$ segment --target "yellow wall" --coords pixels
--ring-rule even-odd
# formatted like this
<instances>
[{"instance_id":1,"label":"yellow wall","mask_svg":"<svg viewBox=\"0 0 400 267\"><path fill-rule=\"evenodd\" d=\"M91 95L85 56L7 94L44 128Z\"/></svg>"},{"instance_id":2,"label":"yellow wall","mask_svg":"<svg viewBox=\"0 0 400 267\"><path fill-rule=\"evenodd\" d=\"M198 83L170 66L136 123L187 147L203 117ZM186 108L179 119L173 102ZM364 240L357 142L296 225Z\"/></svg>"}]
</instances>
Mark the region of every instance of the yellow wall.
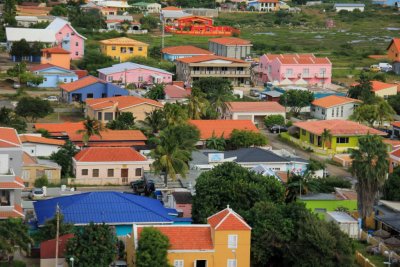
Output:
<instances>
[{"instance_id":1,"label":"yellow wall","mask_svg":"<svg viewBox=\"0 0 400 267\"><path fill-rule=\"evenodd\" d=\"M386 99L389 96L393 95L397 95L397 87L395 84L394 86L389 88L377 91L374 92L376 96L379 96Z\"/></svg>"},{"instance_id":2,"label":"yellow wall","mask_svg":"<svg viewBox=\"0 0 400 267\"><path fill-rule=\"evenodd\" d=\"M217 267L217 266L214 262L214 257L213 252L189 252L181 253L183 252L177 253L168 251L168 259L171 265L173 266L174 264L174 260L184 260L184 267L188 266L189 267L195 266L194 263L197 260L207 260L207 267ZM226 266L226 263L225 265L222 266Z\"/></svg>"},{"instance_id":3,"label":"yellow wall","mask_svg":"<svg viewBox=\"0 0 400 267\"><path fill-rule=\"evenodd\" d=\"M250 267L250 255L251 235L251 231L218 231L218 230L214 232L214 242L215 248L214 267L227 266L228 259L236 259L238 267ZM236 249L232 249L228 248L228 235L238 235L238 240L237 242L238 246ZM231 250L235 250L234 252Z\"/></svg>"},{"instance_id":4,"label":"yellow wall","mask_svg":"<svg viewBox=\"0 0 400 267\"><path fill-rule=\"evenodd\" d=\"M93 118L97 118L99 112L102 113L102 118L101 123L105 123L109 122L104 120L104 116L106 112L114 112L112 113L119 112L131 112L135 118L135 121L144 120L146 117L146 113L150 113L152 111L156 109L160 109L162 107L159 107L147 104L141 104L141 105L129 107L120 111L115 107L96 111L89 107L87 107L87 116Z\"/></svg>"},{"instance_id":5,"label":"yellow wall","mask_svg":"<svg viewBox=\"0 0 400 267\"><path fill-rule=\"evenodd\" d=\"M51 54L50 57L45 56L41 57L41 64L45 64L47 63L64 68L69 70L70 68L70 55L68 54Z\"/></svg>"},{"instance_id":6,"label":"yellow wall","mask_svg":"<svg viewBox=\"0 0 400 267\"><path fill-rule=\"evenodd\" d=\"M25 183L28 183L28 187L33 187L36 179L41 177L42 176L37 174L45 174L45 170L50 170L51 172L51 177L47 177L49 182L50 183L59 184L61 180L61 170L59 169L52 169L47 167L41 166L24 166L22 171L29 173L29 179L23 179Z\"/></svg>"},{"instance_id":7,"label":"yellow wall","mask_svg":"<svg viewBox=\"0 0 400 267\"><path fill-rule=\"evenodd\" d=\"M131 58L134 57L138 56L143 57L147 57L147 53L148 45L120 45L102 44L100 48L102 53L113 58L113 59L122 61L126 61ZM125 48L126 49L126 53L121 53L121 48ZM129 54L129 48L133 48L133 52ZM112 49L115 48L115 50Z\"/></svg>"}]
</instances>

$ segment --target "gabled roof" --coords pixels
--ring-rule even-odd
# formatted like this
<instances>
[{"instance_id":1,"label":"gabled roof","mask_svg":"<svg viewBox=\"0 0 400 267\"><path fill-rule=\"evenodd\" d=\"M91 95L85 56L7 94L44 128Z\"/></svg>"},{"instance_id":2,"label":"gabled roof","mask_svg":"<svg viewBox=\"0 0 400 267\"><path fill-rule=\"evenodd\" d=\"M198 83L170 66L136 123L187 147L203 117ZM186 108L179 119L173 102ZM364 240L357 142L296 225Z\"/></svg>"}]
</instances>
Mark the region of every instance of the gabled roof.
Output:
<instances>
[{"instance_id":1,"label":"gabled roof","mask_svg":"<svg viewBox=\"0 0 400 267\"><path fill-rule=\"evenodd\" d=\"M19 176L16 176L12 178L12 180L5 180L1 181L0 179L0 189L25 189L24 182Z\"/></svg>"},{"instance_id":2,"label":"gabled roof","mask_svg":"<svg viewBox=\"0 0 400 267\"><path fill-rule=\"evenodd\" d=\"M283 157L276 154L268 150L257 147L251 147L247 148L242 148L235 150L229 150L220 153L224 153L224 159L231 158L237 158L233 161L243 163L249 162L254 163L264 163L268 162L273 163L289 163L291 160ZM297 158L292 160L298 160Z\"/></svg>"},{"instance_id":3,"label":"gabled roof","mask_svg":"<svg viewBox=\"0 0 400 267\"><path fill-rule=\"evenodd\" d=\"M396 84L391 84L375 80L373 80L372 82L371 80L372 87L372 91L376 92L382 90L394 87L398 88Z\"/></svg>"},{"instance_id":4,"label":"gabled roof","mask_svg":"<svg viewBox=\"0 0 400 267\"><path fill-rule=\"evenodd\" d=\"M391 123L392 126L400 128L400 121L395 121Z\"/></svg>"},{"instance_id":5,"label":"gabled roof","mask_svg":"<svg viewBox=\"0 0 400 267\"><path fill-rule=\"evenodd\" d=\"M123 63L115 64L110 67L99 69L97 71L106 75L116 73L123 72L127 71L128 72L132 70L143 69L162 73L167 74L173 75L173 74L169 72L162 69L147 66L131 62L125 62Z\"/></svg>"},{"instance_id":6,"label":"gabled roof","mask_svg":"<svg viewBox=\"0 0 400 267\"><path fill-rule=\"evenodd\" d=\"M53 136L63 136L67 135L67 132L76 132L85 128L84 127L82 120L81 122L73 122L53 123L35 123L33 127L37 130L42 129L46 130Z\"/></svg>"},{"instance_id":7,"label":"gabled roof","mask_svg":"<svg viewBox=\"0 0 400 267\"><path fill-rule=\"evenodd\" d=\"M60 47L51 47L53 48L49 48L41 49L41 52L43 52L51 54L70 54L70 52Z\"/></svg>"},{"instance_id":8,"label":"gabled roof","mask_svg":"<svg viewBox=\"0 0 400 267\"><path fill-rule=\"evenodd\" d=\"M213 229L218 230L251 230L251 227L246 223L242 217L231 209L232 208L227 207L227 208L207 218L208 223L210 224Z\"/></svg>"},{"instance_id":9,"label":"gabled roof","mask_svg":"<svg viewBox=\"0 0 400 267\"><path fill-rule=\"evenodd\" d=\"M227 46L247 45L252 45L251 42L251 41L239 38L233 37L223 37L219 38L214 38L209 40L209 42L212 42Z\"/></svg>"},{"instance_id":10,"label":"gabled roof","mask_svg":"<svg viewBox=\"0 0 400 267\"><path fill-rule=\"evenodd\" d=\"M48 220L54 218L56 210L56 206L58 205L66 223L72 223L76 225L85 225L91 222L96 223L104 223L112 225L126 224L172 223L176 219L169 215L170 210L163 207L162 203L158 200L146 197L139 196L128 193L106 191L104 192L90 192L59 197L34 202L34 209L38 221L38 225L41 226Z\"/></svg>"},{"instance_id":11,"label":"gabled roof","mask_svg":"<svg viewBox=\"0 0 400 267\"><path fill-rule=\"evenodd\" d=\"M130 38L124 37L120 37L116 38L108 39L100 41L101 44L110 45L125 45L148 46L148 44Z\"/></svg>"},{"instance_id":12,"label":"gabled roof","mask_svg":"<svg viewBox=\"0 0 400 267\"><path fill-rule=\"evenodd\" d=\"M360 136L369 134L374 135L381 135L383 136L387 134L383 132L356 122L345 120L335 120L327 120L311 121L297 122L293 124L300 128L317 135L321 135L324 129L330 130L332 136Z\"/></svg>"},{"instance_id":13,"label":"gabled roof","mask_svg":"<svg viewBox=\"0 0 400 267\"><path fill-rule=\"evenodd\" d=\"M250 65L250 63L244 61L239 59L233 58L224 57L220 56L212 55L199 55L201 56L196 56L184 58L180 58L176 60L185 63L199 63L216 60L220 60L229 61L235 63L246 63Z\"/></svg>"},{"instance_id":14,"label":"gabled roof","mask_svg":"<svg viewBox=\"0 0 400 267\"><path fill-rule=\"evenodd\" d=\"M389 154L392 156L397 157L395 158L400 158L400 149L398 149L393 151Z\"/></svg>"},{"instance_id":15,"label":"gabled roof","mask_svg":"<svg viewBox=\"0 0 400 267\"><path fill-rule=\"evenodd\" d=\"M0 219L13 218L24 218L25 216L23 212L22 206L15 204L13 210L5 211L0 211Z\"/></svg>"},{"instance_id":16,"label":"gabled roof","mask_svg":"<svg viewBox=\"0 0 400 267\"><path fill-rule=\"evenodd\" d=\"M18 135L16 130L13 128L4 127L0 127L0 148L4 148L21 147L21 142Z\"/></svg>"},{"instance_id":17,"label":"gabled roof","mask_svg":"<svg viewBox=\"0 0 400 267\"><path fill-rule=\"evenodd\" d=\"M361 101L359 100L347 97L335 95L331 95L329 96L324 97L314 100L312 103L313 105L325 108L329 108L332 107L346 104L351 103L358 102L356 103L361 103Z\"/></svg>"},{"instance_id":18,"label":"gabled roof","mask_svg":"<svg viewBox=\"0 0 400 267\"><path fill-rule=\"evenodd\" d=\"M90 147L85 149L84 149L77 153L73 158L78 162L126 162L143 161L148 160L142 155L138 152L132 148L128 147Z\"/></svg>"},{"instance_id":19,"label":"gabled roof","mask_svg":"<svg viewBox=\"0 0 400 267\"><path fill-rule=\"evenodd\" d=\"M186 89L180 86L176 85L166 85L164 88L165 95L172 99L178 99L187 98L191 93L191 89Z\"/></svg>"},{"instance_id":20,"label":"gabled roof","mask_svg":"<svg viewBox=\"0 0 400 267\"><path fill-rule=\"evenodd\" d=\"M162 49L162 53L173 55L210 55L214 54L214 53L205 49L199 48L195 46L189 45L185 45L181 46L173 46Z\"/></svg>"},{"instance_id":21,"label":"gabled roof","mask_svg":"<svg viewBox=\"0 0 400 267\"><path fill-rule=\"evenodd\" d=\"M276 102L272 102L263 101L259 102L228 102L228 109L232 112L265 112L274 113L272 112L280 113L285 112L285 107Z\"/></svg>"},{"instance_id":22,"label":"gabled roof","mask_svg":"<svg viewBox=\"0 0 400 267\"><path fill-rule=\"evenodd\" d=\"M301 65L316 64L331 64L330 60L327 57L323 58L317 57L316 58L314 54L264 54L265 57L270 61L277 60L281 62L283 64L293 64L297 65L297 64Z\"/></svg>"},{"instance_id":23,"label":"gabled roof","mask_svg":"<svg viewBox=\"0 0 400 267\"><path fill-rule=\"evenodd\" d=\"M73 73L74 73L73 71L68 69L64 68L48 63L44 64L36 65L33 65L30 69L30 71L40 71L52 68L55 68L66 72Z\"/></svg>"},{"instance_id":24,"label":"gabled roof","mask_svg":"<svg viewBox=\"0 0 400 267\"><path fill-rule=\"evenodd\" d=\"M48 30L50 30L54 32L54 33L58 33L64 26L68 24L75 33L77 35L84 39L87 39L76 31L69 22L65 20L58 17L57 17L45 28Z\"/></svg>"},{"instance_id":25,"label":"gabled roof","mask_svg":"<svg viewBox=\"0 0 400 267\"><path fill-rule=\"evenodd\" d=\"M223 136L225 138L229 138L233 130L237 129L238 130L246 130L255 132L259 132L258 128L255 126L251 120L189 120L189 123L195 126L199 129L200 133L200 139L204 140L211 138L213 134L217 137Z\"/></svg>"},{"instance_id":26,"label":"gabled roof","mask_svg":"<svg viewBox=\"0 0 400 267\"><path fill-rule=\"evenodd\" d=\"M400 52L400 38L393 38L390 43L388 47L387 46L387 50L389 49L392 44L394 44L394 45L398 52L399 50Z\"/></svg>"},{"instance_id":27,"label":"gabled roof","mask_svg":"<svg viewBox=\"0 0 400 267\"><path fill-rule=\"evenodd\" d=\"M100 110L108 108L115 106L120 110L135 106L146 104L159 107L163 107L163 106L160 102L150 99L137 97L135 96L120 96L118 97L114 97L94 99L90 99L86 101L86 105L92 109L95 110Z\"/></svg>"},{"instance_id":28,"label":"gabled roof","mask_svg":"<svg viewBox=\"0 0 400 267\"><path fill-rule=\"evenodd\" d=\"M31 135L27 134L23 134L19 136L22 143L34 143L50 145L54 145L61 146L65 144L65 141L63 140L52 139L39 136Z\"/></svg>"},{"instance_id":29,"label":"gabled roof","mask_svg":"<svg viewBox=\"0 0 400 267\"><path fill-rule=\"evenodd\" d=\"M90 146L92 142L105 142L114 141L118 142L131 141L143 141L147 140L146 136L139 130L106 130L100 132L101 136L93 135L89 138L89 144ZM73 130L67 130L68 135L70 140L73 142L81 142L83 134Z\"/></svg>"},{"instance_id":30,"label":"gabled roof","mask_svg":"<svg viewBox=\"0 0 400 267\"><path fill-rule=\"evenodd\" d=\"M23 28L15 28L7 27L6 30L6 35L7 41L12 42L19 41L23 39L24 39L28 42L56 43L54 42L56 42L55 34L51 31L47 29L43 29Z\"/></svg>"},{"instance_id":31,"label":"gabled roof","mask_svg":"<svg viewBox=\"0 0 400 267\"><path fill-rule=\"evenodd\" d=\"M40 243L40 258L43 259L49 259L56 258L56 239L49 239L51 240L47 240ZM65 256L66 251L66 247L68 240L74 237L74 234L70 233L72 234L68 234L60 236L59 237L58 254L58 258L64 258Z\"/></svg>"},{"instance_id":32,"label":"gabled roof","mask_svg":"<svg viewBox=\"0 0 400 267\"><path fill-rule=\"evenodd\" d=\"M59 87L63 90L67 92L70 92L75 91L82 88L92 85L92 84L101 83L105 84L106 82L97 78L93 76L87 76L85 77L70 83L65 83L60 85Z\"/></svg>"}]
</instances>

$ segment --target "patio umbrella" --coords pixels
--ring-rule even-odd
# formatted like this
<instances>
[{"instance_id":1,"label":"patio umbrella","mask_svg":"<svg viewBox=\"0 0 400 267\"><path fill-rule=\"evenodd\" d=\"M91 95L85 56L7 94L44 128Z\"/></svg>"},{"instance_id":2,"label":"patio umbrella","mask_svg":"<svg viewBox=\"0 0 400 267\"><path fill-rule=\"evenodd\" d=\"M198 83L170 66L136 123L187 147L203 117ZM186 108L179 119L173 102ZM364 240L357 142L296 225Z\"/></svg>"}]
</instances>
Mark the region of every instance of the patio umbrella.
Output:
<instances>
[{"instance_id":1,"label":"patio umbrella","mask_svg":"<svg viewBox=\"0 0 400 267\"><path fill-rule=\"evenodd\" d=\"M384 241L385 244L391 247L400 247L400 240L394 237L391 237L385 240Z\"/></svg>"},{"instance_id":2,"label":"patio umbrella","mask_svg":"<svg viewBox=\"0 0 400 267\"><path fill-rule=\"evenodd\" d=\"M308 84L306 80L305 82L305 80L301 78L294 83L297 85L307 85Z\"/></svg>"},{"instance_id":3,"label":"patio umbrella","mask_svg":"<svg viewBox=\"0 0 400 267\"><path fill-rule=\"evenodd\" d=\"M290 79L286 78L279 84L282 85L292 85L293 83Z\"/></svg>"},{"instance_id":4,"label":"patio umbrella","mask_svg":"<svg viewBox=\"0 0 400 267\"><path fill-rule=\"evenodd\" d=\"M375 237L388 238L390 237L390 233L382 229L375 231L372 235Z\"/></svg>"}]
</instances>

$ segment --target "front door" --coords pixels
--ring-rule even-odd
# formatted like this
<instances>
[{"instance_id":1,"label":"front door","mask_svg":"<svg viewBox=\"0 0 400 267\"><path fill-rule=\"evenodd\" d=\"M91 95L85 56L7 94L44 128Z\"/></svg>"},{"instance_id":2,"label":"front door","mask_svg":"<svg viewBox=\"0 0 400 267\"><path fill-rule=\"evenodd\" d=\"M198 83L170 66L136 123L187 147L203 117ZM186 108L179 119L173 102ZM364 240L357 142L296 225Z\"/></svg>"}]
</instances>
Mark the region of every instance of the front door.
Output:
<instances>
[{"instance_id":1,"label":"front door","mask_svg":"<svg viewBox=\"0 0 400 267\"><path fill-rule=\"evenodd\" d=\"M122 170L121 168L121 178L127 178L128 176L128 169L127 168L123 168Z\"/></svg>"}]
</instances>

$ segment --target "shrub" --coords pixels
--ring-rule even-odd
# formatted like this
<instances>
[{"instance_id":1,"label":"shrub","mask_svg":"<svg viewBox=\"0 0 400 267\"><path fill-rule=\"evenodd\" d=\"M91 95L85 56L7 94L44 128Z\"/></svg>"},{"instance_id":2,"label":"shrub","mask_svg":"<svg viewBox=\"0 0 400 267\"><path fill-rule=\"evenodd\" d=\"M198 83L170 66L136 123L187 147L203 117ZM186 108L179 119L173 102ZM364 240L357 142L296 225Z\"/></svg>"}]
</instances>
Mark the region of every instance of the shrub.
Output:
<instances>
[{"instance_id":1,"label":"shrub","mask_svg":"<svg viewBox=\"0 0 400 267\"><path fill-rule=\"evenodd\" d=\"M331 176L331 177L322 178L320 179L316 179L317 187L319 192L322 193L329 193L334 192L334 188L336 187L341 188L351 188L352 185L350 181L343 179L345 178Z\"/></svg>"},{"instance_id":2,"label":"shrub","mask_svg":"<svg viewBox=\"0 0 400 267\"><path fill-rule=\"evenodd\" d=\"M46 175L44 175L40 177L35 180L34 185L35 187L40 188L44 186L48 186L49 183L47 178Z\"/></svg>"},{"instance_id":3,"label":"shrub","mask_svg":"<svg viewBox=\"0 0 400 267\"><path fill-rule=\"evenodd\" d=\"M264 122L265 126L268 128L274 125L284 125L285 123L285 118L281 115L270 115L265 117Z\"/></svg>"}]
</instances>

